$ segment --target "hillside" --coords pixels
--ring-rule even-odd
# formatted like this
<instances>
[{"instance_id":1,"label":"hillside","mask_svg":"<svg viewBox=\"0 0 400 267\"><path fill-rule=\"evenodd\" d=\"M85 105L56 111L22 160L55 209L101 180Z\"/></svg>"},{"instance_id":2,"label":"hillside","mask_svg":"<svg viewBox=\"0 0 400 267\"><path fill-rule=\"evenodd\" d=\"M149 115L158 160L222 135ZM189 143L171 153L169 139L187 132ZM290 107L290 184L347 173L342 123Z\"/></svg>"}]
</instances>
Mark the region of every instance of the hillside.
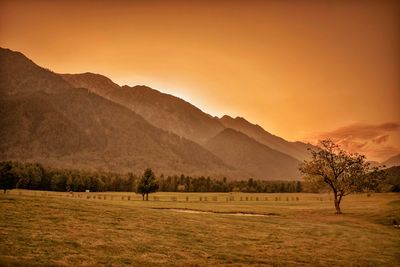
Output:
<instances>
[{"instance_id":1,"label":"hillside","mask_svg":"<svg viewBox=\"0 0 400 267\"><path fill-rule=\"evenodd\" d=\"M222 159L228 164L234 166L239 169L245 170L250 176L268 180L286 180L298 178L299 176L297 169L300 162L294 158L278 151L272 149L262 144L240 132L233 129L227 128L211 139L207 142L206 146L209 150Z\"/></svg>"},{"instance_id":2,"label":"hillside","mask_svg":"<svg viewBox=\"0 0 400 267\"><path fill-rule=\"evenodd\" d=\"M400 154L399 154L397 155L396 155L390 158L383 162L381 163L387 167L400 166Z\"/></svg>"},{"instance_id":3,"label":"hillside","mask_svg":"<svg viewBox=\"0 0 400 267\"><path fill-rule=\"evenodd\" d=\"M52 93L61 92L63 89L72 87L58 75L52 72L40 67L35 64L21 53L12 51L12 50L0 48L0 94L13 95L24 93L30 93L40 91L47 93Z\"/></svg>"},{"instance_id":4,"label":"hillside","mask_svg":"<svg viewBox=\"0 0 400 267\"><path fill-rule=\"evenodd\" d=\"M299 160L303 160L309 157L309 153L307 150L308 148L312 148L312 145L299 142L291 142L287 141L264 130L261 126L253 124L241 117L232 118L232 117L225 115L219 120L225 127L234 129L243 133L256 140L260 143L265 145L273 149L294 157Z\"/></svg>"},{"instance_id":5,"label":"hillside","mask_svg":"<svg viewBox=\"0 0 400 267\"><path fill-rule=\"evenodd\" d=\"M400 166L395 166L385 169L386 175L385 183L384 187L387 186L386 190L394 192L400 192Z\"/></svg>"},{"instance_id":6,"label":"hillside","mask_svg":"<svg viewBox=\"0 0 400 267\"><path fill-rule=\"evenodd\" d=\"M90 91L122 105L126 107L145 118L149 122L157 127L202 144L215 135L224 128L217 119L203 112L199 109L191 104L181 99L171 95L165 94L146 86L133 86L135 87L124 86L120 87L106 77L96 74L88 73L82 74L64 74L61 76L75 87L81 87L89 89Z\"/></svg>"},{"instance_id":7,"label":"hillside","mask_svg":"<svg viewBox=\"0 0 400 267\"><path fill-rule=\"evenodd\" d=\"M73 88L58 75L36 65L22 54L5 49L0 49L0 75L1 79L0 122L0 160L38 161L53 166L60 166L124 172L140 172L149 165L157 172L167 174L183 173L187 174L218 175L233 175L234 169L228 166L210 152L193 142L155 127L133 111L88 91L87 89Z\"/></svg>"},{"instance_id":8,"label":"hillside","mask_svg":"<svg viewBox=\"0 0 400 267\"><path fill-rule=\"evenodd\" d=\"M65 80L71 85L76 88L85 88L107 99L112 95L114 91L120 89L119 85L115 84L112 80L102 75L86 72L88 73L76 74L61 74L60 76Z\"/></svg>"}]
</instances>

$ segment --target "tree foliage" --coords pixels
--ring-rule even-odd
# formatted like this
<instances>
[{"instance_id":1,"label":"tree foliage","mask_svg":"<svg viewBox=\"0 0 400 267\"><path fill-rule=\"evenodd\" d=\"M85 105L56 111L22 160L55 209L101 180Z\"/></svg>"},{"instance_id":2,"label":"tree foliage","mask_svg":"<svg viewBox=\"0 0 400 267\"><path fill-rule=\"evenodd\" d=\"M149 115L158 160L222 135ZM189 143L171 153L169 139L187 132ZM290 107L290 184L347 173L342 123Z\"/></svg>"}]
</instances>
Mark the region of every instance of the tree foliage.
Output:
<instances>
[{"instance_id":1,"label":"tree foliage","mask_svg":"<svg viewBox=\"0 0 400 267\"><path fill-rule=\"evenodd\" d=\"M143 199L143 201L146 195L146 200L148 200L148 194L157 191L159 187L159 185L156 179L154 172L149 168L147 168L144 172L144 173L140 181L139 182L137 190L138 190L138 193L142 194Z\"/></svg>"},{"instance_id":2,"label":"tree foliage","mask_svg":"<svg viewBox=\"0 0 400 267\"><path fill-rule=\"evenodd\" d=\"M386 174L386 176L385 183L381 184L380 188L379 186L379 191L382 192L388 191L392 192L396 192L400 193L400 166L394 166L384 170Z\"/></svg>"},{"instance_id":3,"label":"tree foliage","mask_svg":"<svg viewBox=\"0 0 400 267\"><path fill-rule=\"evenodd\" d=\"M18 181L18 177L16 173L12 171L12 163L10 162L2 162L0 165L0 189L4 190L4 195L6 192L6 190L12 189L16 187Z\"/></svg>"},{"instance_id":4,"label":"tree foliage","mask_svg":"<svg viewBox=\"0 0 400 267\"><path fill-rule=\"evenodd\" d=\"M349 153L342 149L330 139L320 141L316 149L311 149L311 160L307 160L302 163L299 169L305 176L305 180L310 183L317 184L325 184L329 186L333 193L334 197L334 203L337 214L341 213L340 205L343 197L354 192L361 192L367 190L374 190L384 178L383 173L376 167L372 168L366 160L365 156L355 153Z\"/></svg>"},{"instance_id":5,"label":"tree foliage","mask_svg":"<svg viewBox=\"0 0 400 267\"><path fill-rule=\"evenodd\" d=\"M133 172L124 174L99 171L93 171L74 169L58 169L49 167L36 163L9 162L6 164L11 165L10 173L15 180L11 179L15 185L10 188L15 188L35 190L66 191L82 192L86 190L93 192L113 191L124 192L133 192L137 191L142 175L137 175ZM155 177L159 185L159 191L168 192L236 192L259 193L281 193L316 192L318 186L309 187L309 184L302 181L269 181L252 179L232 180L225 178L219 178L202 176L178 175L171 175L165 176L162 174ZM398 191L400 178L395 169L391 168L388 177L383 185L377 188L371 186L372 191ZM3 174L0 178L0 183L6 183L5 177ZM1 167L7 162L0 162Z\"/></svg>"}]
</instances>

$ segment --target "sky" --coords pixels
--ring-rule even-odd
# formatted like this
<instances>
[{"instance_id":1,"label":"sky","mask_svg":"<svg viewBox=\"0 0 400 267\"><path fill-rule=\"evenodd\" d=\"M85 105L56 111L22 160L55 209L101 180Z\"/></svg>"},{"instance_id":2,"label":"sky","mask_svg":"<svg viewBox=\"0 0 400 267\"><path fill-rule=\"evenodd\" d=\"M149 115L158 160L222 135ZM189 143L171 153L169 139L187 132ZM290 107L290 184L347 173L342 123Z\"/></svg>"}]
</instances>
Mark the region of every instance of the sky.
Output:
<instances>
[{"instance_id":1,"label":"sky","mask_svg":"<svg viewBox=\"0 0 400 267\"><path fill-rule=\"evenodd\" d=\"M370 160L381 161L400 152L400 1L327 1L223 1L171 1L165 0L127 1L82 1L72 0L46 1L0 0L0 46L21 52L38 64L59 73L79 73L88 71L105 75L120 85L145 85L182 98L214 116L241 116L274 134L291 141L299 140L313 142L321 138L329 137L342 144L347 150L366 154Z\"/></svg>"}]
</instances>

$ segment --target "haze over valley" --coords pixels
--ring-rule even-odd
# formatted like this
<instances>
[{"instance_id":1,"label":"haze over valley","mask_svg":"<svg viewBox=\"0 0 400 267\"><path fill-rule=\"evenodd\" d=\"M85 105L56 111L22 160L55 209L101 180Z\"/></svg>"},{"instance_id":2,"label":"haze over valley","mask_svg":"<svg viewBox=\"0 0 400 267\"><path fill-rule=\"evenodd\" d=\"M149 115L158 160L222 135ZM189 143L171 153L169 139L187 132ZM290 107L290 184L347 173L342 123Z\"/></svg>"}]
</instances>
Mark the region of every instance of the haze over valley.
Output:
<instances>
[{"instance_id":1,"label":"haze over valley","mask_svg":"<svg viewBox=\"0 0 400 267\"><path fill-rule=\"evenodd\" d=\"M247 177L268 180L287 180L300 178L297 171L298 163L306 157L308 145L300 142L292 143L272 135L257 125L253 125L242 118L212 117L184 100L158 91L145 86L119 86L106 77L98 74L87 73L81 74L57 74L38 66L21 53L6 49L1 49L1 87L2 99L1 136L4 141L1 147L1 159L40 162L58 167L76 167L115 172L139 172L143 169L150 166L160 173L167 174L209 175L235 179Z\"/></svg>"},{"instance_id":2,"label":"haze over valley","mask_svg":"<svg viewBox=\"0 0 400 267\"><path fill-rule=\"evenodd\" d=\"M112 0L0 0L0 266L343 266L400 266L400 0L341 1L277 0Z\"/></svg>"}]
</instances>

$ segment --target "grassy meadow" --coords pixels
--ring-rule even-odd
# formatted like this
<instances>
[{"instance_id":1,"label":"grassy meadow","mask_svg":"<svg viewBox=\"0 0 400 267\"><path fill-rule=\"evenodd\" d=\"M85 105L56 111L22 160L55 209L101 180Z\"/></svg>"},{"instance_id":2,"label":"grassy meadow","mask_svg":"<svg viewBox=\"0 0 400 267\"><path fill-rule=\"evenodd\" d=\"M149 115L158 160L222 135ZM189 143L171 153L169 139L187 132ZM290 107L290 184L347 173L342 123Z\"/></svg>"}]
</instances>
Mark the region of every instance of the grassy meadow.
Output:
<instances>
[{"instance_id":1,"label":"grassy meadow","mask_svg":"<svg viewBox=\"0 0 400 267\"><path fill-rule=\"evenodd\" d=\"M362 194L347 196L342 203L343 215L335 215L330 194L256 194L234 193L158 193L150 195L149 201L141 201L141 196L131 193L63 193L36 191L13 190L4 195L0 193L0 266L122 266L126 265L143 266L238 266L247 265L272 266L400 266L400 229L393 227L393 218L400 222L400 195L392 193L366 195Z\"/></svg>"}]
</instances>

